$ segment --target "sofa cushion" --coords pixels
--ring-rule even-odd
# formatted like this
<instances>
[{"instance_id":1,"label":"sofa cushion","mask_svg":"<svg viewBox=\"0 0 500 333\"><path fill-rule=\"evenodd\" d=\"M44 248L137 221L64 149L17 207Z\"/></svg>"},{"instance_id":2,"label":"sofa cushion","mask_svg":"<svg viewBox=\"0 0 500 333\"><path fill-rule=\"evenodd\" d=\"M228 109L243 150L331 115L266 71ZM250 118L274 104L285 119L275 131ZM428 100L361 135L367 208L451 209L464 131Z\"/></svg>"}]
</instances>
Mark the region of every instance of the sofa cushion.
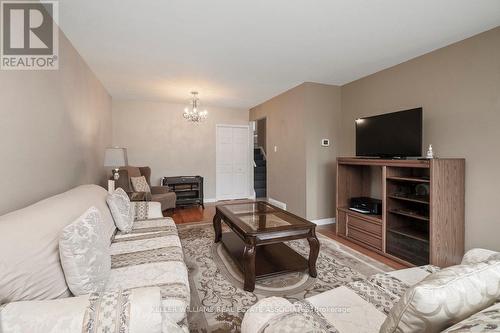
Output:
<instances>
[{"instance_id":1,"label":"sofa cushion","mask_svg":"<svg viewBox=\"0 0 500 333\"><path fill-rule=\"evenodd\" d=\"M81 296L64 298L55 300L12 302L0 308L0 332L56 333L60 332L67 333L115 332L126 333L142 333L179 332L175 326L171 326L172 330L162 331L162 315L154 309L160 308L161 304L160 292L159 288L141 288L132 290L94 293Z\"/></svg>"},{"instance_id":2,"label":"sofa cushion","mask_svg":"<svg viewBox=\"0 0 500 333\"><path fill-rule=\"evenodd\" d=\"M123 232L127 232L131 231L135 216L135 205L131 203L130 199L123 189L119 188L112 193L107 195L106 201L112 214L113 218L118 229Z\"/></svg>"},{"instance_id":3,"label":"sofa cushion","mask_svg":"<svg viewBox=\"0 0 500 333\"><path fill-rule=\"evenodd\" d=\"M176 192L166 192L168 193L154 194L152 196L152 201L158 202L162 205L161 206L162 211L168 209L177 207L176 206L176 201L177 197L175 193Z\"/></svg>"},{"instance_id":4,"label":"sofa cushion","mask_svg":"<svg viewBox=\"0 0 500 333\"><path fill-rule=\"evenodd\" d=\"M116 228L106 202L107 191L102 187L95 185L83 185L0 217L0 253L5 254L0 256L0 281L10 281L6 283L0 283L0 303L27 300L45 300L69 296L70 292L66 283L60 261L58 245L61 230L76 219L91 206L97 207L101 214L105 235L110 242Z\"/></svg>"},{"instance_id":5,"label":"sofa cushion","mask_svg":"<svg viewBox=\"0 0 500 333\"><path fill-rule=\"evenodd\" d=\"M63 230L59 242L59 249L61 261L66 281L71 291L75 295L82 295L103 290L110 273L111 265L110 249L109 245L103 236L102 229L101 215L95 207L91 207L80 217L73 223L67 226Z\"/></svg>"},{"instance_id":6,"label":"sofa cushion","mask_svg":"<svg viewBox=\"0 0 500 333\"><path fill-rule=\"evenodd\" d=\"M380 332L439 332L448 327L493 304L500 295L500 261L469 265L461 265L449 267L430 275L419 283L407 290L398 303L393 307L381 328Z\"/></svg>"},{"instance_id":7,"label":"sofa cushion","mask_svg":"<svg viewBox=\"0 0 500 333\"><path fill-rule=\"evenodd\" d=\"M143 220L159 218L163 218L162 210L161 209L161 205L159 202L145 201L134 201L131 203L135 205L134 211L135 209L135 215L134 220Z\"/></svg>"},{"instance_id":8,"label":"sofa cushion","mask_svg":"<svg viewBox=\"0 0 500 333\"><path fill-rule=\"evenodd\" d=\"M157 218L141 221L136 221L133 226L133 230L129 233L117 232L111 247L112 261L112 267L110 277L106 285L106 291L136 288L150 286L157 286L161 288L162 304L162 310L164 317L175 323L182 323L186 317L186 309L190 301L188 274L187 268L185 264L181 245L174 221L170 218Z\"/></svg>"},{"instance_id":9,"label":"sofa cushion","mask_svg":"<svg viewBox=\"0 0 500 333\"><path fill-rule=\"evenodd\" d=\"M151 190L144 176L139 176L141 177L130 177L130 181L131 179L132 186L135 192L151 192Z\"/></svg>"}]
</instances>

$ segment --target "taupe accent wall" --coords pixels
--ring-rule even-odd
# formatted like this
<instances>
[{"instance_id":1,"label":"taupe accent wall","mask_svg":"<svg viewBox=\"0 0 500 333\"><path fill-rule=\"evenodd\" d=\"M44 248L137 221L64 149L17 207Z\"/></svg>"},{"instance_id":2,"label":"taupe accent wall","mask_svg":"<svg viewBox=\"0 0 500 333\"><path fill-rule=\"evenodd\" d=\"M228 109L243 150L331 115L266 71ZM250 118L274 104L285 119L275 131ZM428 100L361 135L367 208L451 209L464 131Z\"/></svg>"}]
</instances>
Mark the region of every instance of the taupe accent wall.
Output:
<instances>
[{"instance_id":1,"label":"taupe accent wall","mask_svg":"<svg viewBox=\"0 0 500 333\"><path fill-rule=\"evenodd\" d=\"M266 143L267 149L267 191L269 197L287 204L287 209L303 217L314 220L335 217L335 162L340 123L340 87L314 83L304 83L255 107L250 110L250 121L266 117L267 127ZM329 138L333 144L329 147L321 147L321 138ZM273 150L276 145L277 151Z\"/></svg>"},{"instance_id":2,"label":"taupe accent wall","mask_svg":"<svg viewBox=\"0 0 500 333\"><path fill-rule=\"evenodd\" d=\"M338 154L341 137L341 91L340 87L336 86L312 83L306 83L306 106L305 110L306 138L306 190L307 198L306 202L307 212L307 218L312 220L333 218L336 214L336 158ZM330 139L330 147L324 147L320 144L322 139Z\"/></svg>"},{"instance_id":3,"label":"taupe accent wall","mask_svg":"<svg viewBox=\"0 0 500 333\"><path fill-rule=\"evenodd\" d=\"M105 171L103 167L104 147L111 145L111 98L85 62L60 30L59 35L60 69L55 71L0 71L0 98L1 102L0 141L1 162L0 166L2 197L0 201L0 215L25 206L78 185L89 183L102 183L105 179Z\"/></svg>"},{"instance_id":4,"label":"taupe accent wall","mask_svg":"<svg viewBox=\"0 0 500 333\"><path fill-rule=\"evenodd\" d=\"M113 100L113 144L128 149L129 164L136 166L150 166L152 170L152 185L159 185L162 176L177 176L200 175L204 177L205 186L204 190L206 199L215 199L216 151L216 124L235 125L248 125L248 111L241 109L231 109L206 106L209 113L207 121L200 123L189 122L183 118L183 111L186 105L157 102L125 100Z\"/></svg>"},{"instance_id":5,"label":"taupe accent wall","mask_svg":"<svg viewBox=\"0 0 500 333\"><path fill-rule=\"evenodd\" d=\"M255 107L250 110L250 121L266 117L267 175L267 197L286 203L288 210L303 217L306 217L306 174L305 151L305 128L304 124L305 118L304 112L305 102L305 85L300 85L281 94ZM277 151L273 151L276 145Z\"/></svg>"},{"instance_id":6,"label":"taupe accent wall","mask_svg":"<svg viewBox=\"0 0 500 333\"><path fill-rule=\"evenodd\" d=\"M499 207L500 198L500 27L489 31L348 84L342 87L342 130L341 155L349 156L355 154L355 131L354 122L355 118L422 106L424 110L424 146L432 144L437 155L443 157L466 157L466 248L483 247L500 251L500 243L498 239L500 232L500 212Z\"/></svg>"}]
</instances>

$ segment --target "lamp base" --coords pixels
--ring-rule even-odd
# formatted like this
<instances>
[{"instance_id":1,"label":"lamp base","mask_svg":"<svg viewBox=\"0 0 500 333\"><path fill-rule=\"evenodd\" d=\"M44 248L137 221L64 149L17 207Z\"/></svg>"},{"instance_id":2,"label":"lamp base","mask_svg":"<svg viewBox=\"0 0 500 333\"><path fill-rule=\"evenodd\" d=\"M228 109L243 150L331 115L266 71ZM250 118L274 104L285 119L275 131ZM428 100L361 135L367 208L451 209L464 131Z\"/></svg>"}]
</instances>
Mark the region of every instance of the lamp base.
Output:
<instances>
[{"instance_id":1,"label":"lamp base","mask_svg":"<svg viewBox=\"0 0 500 333\"><path fill-rule=\"evenodd\" d=\"M115 190L115 180L108 180L108 193L112 194Z\"/></svg>"},{"instance_id":2,"label":"lamp base","mask_svg":"<svg viewBox=\"0 0 500 333\"><path fill-rule=\"evenodd\" d=\"M113 172L113 177L115 181L119 179L119 169L113 169L112 174Z\"/></svg>"}]
</instances>

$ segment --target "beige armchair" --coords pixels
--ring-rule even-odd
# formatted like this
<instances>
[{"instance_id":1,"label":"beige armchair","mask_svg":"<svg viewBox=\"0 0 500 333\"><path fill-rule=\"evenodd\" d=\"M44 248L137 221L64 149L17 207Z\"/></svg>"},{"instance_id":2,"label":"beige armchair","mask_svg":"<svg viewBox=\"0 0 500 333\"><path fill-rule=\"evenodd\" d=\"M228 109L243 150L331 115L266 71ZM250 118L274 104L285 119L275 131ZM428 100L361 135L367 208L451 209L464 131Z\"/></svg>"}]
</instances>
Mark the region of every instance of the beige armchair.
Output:
<instances>
[{"instance_id":1,"label":"beige armchair","mask_svg":"<svg viewBox=\"0 0 500 333\"><path fill-rule=\"evenodd\" d=\"M148 167L139 167L127 166L119 169L119 178L116 182L115 188L121 187L129 196L132 201L153 201L161 203L162 211L169 209L175 208L176 204L176 194L167 187L165 186L151 186L150 177L151 179L151 169ZM134 191L130 181L130 177L139 177L144 176L151 189L151 193L143 192L136 192Z\"/></svg>"}]
</instances>

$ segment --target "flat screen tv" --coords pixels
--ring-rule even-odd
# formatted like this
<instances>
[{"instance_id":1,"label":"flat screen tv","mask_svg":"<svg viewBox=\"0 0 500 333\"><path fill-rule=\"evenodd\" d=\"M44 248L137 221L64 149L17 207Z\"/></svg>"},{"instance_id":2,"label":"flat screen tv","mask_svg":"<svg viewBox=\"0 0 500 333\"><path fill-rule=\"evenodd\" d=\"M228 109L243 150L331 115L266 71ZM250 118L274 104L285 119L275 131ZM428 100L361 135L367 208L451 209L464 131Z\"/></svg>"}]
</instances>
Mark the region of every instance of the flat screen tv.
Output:
<instances>
[{"instance_id":1,"label":"flat screen tv","mask_svg":"<svg viewBox=\"0 0 500 333\"><path fill-rule=\"evenodd\" d=\"M370 117L362 118L356 120L356 155L366 157L399 158L422 156L422 132L423 112L422 107L408 110L384 114Z\"/></svg>"}]
</instances>

